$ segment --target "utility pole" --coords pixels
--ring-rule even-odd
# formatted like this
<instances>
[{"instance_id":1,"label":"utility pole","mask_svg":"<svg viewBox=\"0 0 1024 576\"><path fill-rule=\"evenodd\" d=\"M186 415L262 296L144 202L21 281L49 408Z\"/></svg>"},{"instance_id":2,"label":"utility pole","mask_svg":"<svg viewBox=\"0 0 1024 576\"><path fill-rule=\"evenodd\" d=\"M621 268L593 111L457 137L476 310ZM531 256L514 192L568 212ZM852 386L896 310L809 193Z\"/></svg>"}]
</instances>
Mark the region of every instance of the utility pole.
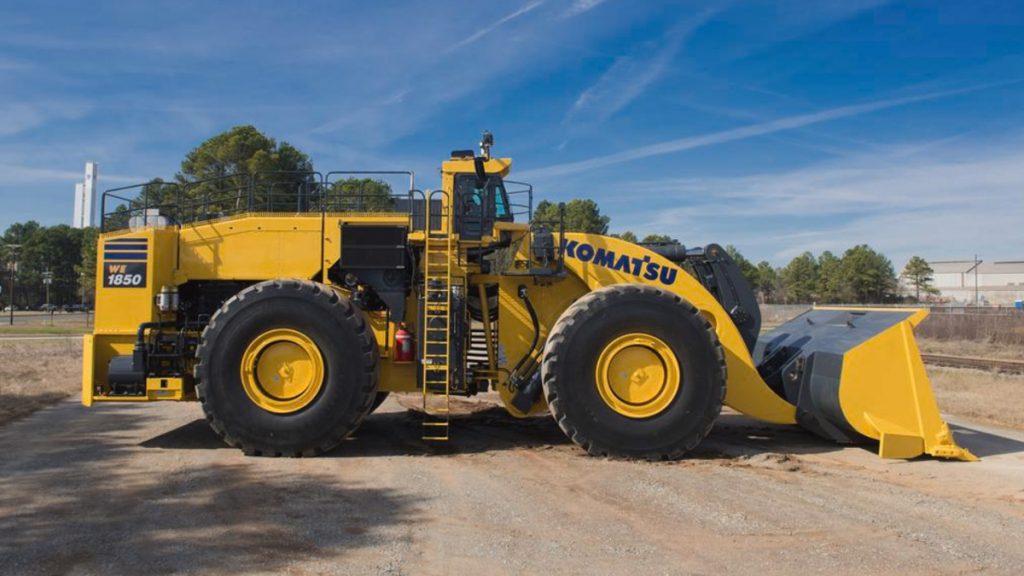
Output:
<instances>
[{"instance_id":1,"label":"utility pole","mask_svg":"<svg viewBox=\"0 0 1024 576\"><path fill-rule=\"evenodd\" d=\"M42 275L42 279L46 292L46 310L50 315L50 324L53 325L53 310L50 304L50 288L53 278L53 273L47 269Z\"/></svg>"},{"instance_id":2,"label":"utility pole","mask_svg":"<svg viewBox=\"0 0 1024 576\"><path fill-rule=\"evenodd\" d=\"M975 254L974 259L974 277L975 305L976 307L980 307L979 289L978 280L978 268L981 262L978 258L978 254Z\"/></svg>"},{"instance_id":3,"label":"utility pole","mask_svg":"<svg viewBox=\"0 0 1024 576\"><path fill-rule=\"evenodd\" d=\"M980 307L980 296L978 274L978 269L983 260L979 259L977 254L974 255L974 265L963 273L965 274L973 272L974 276L974 303L976 307ZM961 286L966 279L961 277Z\"/></svg>"}]
</instances>

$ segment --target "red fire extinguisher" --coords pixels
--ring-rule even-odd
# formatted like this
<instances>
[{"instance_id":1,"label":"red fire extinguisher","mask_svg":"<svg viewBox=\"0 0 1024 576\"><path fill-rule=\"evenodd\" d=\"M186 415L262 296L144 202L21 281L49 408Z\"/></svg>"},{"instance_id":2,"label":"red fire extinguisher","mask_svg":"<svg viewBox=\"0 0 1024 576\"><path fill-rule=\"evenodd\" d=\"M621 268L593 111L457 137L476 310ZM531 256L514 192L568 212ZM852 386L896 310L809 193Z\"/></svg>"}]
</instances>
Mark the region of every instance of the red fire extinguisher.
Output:
<instances>
[{"instance_id":1,"label":"red fire extinguisher","mask_svg":"<svg viewBox=\"0 0 1024 576\"><path fill-rule=\"evenodd\" d=\"M403 323L397 330L395 334L395 349L393 362L413 362L415 359L415 353L414 336L410 332L406 331Z\"/></svg>"}]
</instances>

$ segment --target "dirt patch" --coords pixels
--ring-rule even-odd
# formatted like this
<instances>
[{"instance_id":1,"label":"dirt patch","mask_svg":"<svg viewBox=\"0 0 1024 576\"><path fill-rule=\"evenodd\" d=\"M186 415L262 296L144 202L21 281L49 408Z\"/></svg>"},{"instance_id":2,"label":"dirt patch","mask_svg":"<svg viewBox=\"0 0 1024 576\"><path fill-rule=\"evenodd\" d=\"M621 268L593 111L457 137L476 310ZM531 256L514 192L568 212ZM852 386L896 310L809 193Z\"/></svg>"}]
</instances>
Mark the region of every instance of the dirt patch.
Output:
<instances>
[{"instance_id":1,"label":"dirt patch","mask_svg":"<svg viewBox=\"0 0 1024 576\"><path fill-rule=\"evenodd\" d=\"M77 338L47 340L7 340L0 342L0 425L32 413L44 407L78 393L81 379L81 340Z\"/></svg>"}]
</instances>

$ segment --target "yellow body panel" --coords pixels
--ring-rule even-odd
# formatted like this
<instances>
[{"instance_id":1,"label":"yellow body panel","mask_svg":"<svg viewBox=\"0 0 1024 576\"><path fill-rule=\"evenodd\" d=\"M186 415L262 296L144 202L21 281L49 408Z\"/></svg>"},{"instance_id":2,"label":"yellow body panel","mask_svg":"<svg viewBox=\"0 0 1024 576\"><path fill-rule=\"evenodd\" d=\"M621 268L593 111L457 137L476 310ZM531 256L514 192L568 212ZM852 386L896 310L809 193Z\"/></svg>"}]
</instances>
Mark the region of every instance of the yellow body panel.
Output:
<instances>
[{"instance_id":1,"label":"yellow body panel","mask_svg":"<svg viewBox=\"0 0 1024 576\"><path fill-rule=\"evenodd\" d=\"M158 320L158 313L154 306L154 298L162 286L175 284L174 277L177 248L177 230L173 228L151 228L133 232L124 231L100 236L97 254L95 334L134 334L139 323ZM130 271L130 266L144 266L144 285L114 285L111 277ZM147 247L134 252L123 251L117 248L127 242L136 242ZM133 258L126 261L120 258Z\"/></svg>"},{"instance_id":2,"label":"yellow body panel","mask_svg":"<svg viewBox=\"0 0 1024 576\"><path fill-rule=\"evenodd\" d=\"M320 214L278 214L274 215L248 215L183 226L180 235L177 283L196 279L241 280L284 278L297 278L308 279L321 270L322 222Z\"/></svg>"},{"instance_id":3,"label":"yellow body panel","mask_svg":"<svg viewBox=\"0 0 1024 576\"><path fill-rule=\"evenodd\" d=\"M163 285L175 285L175 268L178 232L177 228L148 228L135 231L121 231L101 235L98 241L96 281L96 309L93 334L84 338L83 379L83 404L90 405L94 402L126 400L96 394L97 383L106 383L108 364L114 356L131 354L139 323L162 320L153 300ZM143 278L141 282L134 282L136 273ZM132 276L132 283L122 280ZM144 402L147 397L138 397Z\"/></svg>"},{"instance_id":4,"label":"yellow body panel","mask_svg":"<svg viewBox=\"0 0 1024 576\"><path fill-rule=\"evenodd\" d=\"M94 350L93 352L94 336L91 334L86 334L83 339L82 378L82 404L87 407L92 405L93 401L94 385Z\"/></svg>"},{"instance_id":5,"label":"yellow body panel","mask_svg":"<svg viewBox=\"0 0 1024 576\"><path fill-rule=\"evenodd\" d=\"M451 159L442 162L441 169L443 177L451 178L455 173L467 173L471 174L475 172L475 164L473 159ZM484 171L489 174L498 174L503 177L509 174L512 164L512 158L491 158L484 161ZM443 181L442 188L449 191L453 190L453 186Z\"/></svg>"},{"instance_id":6,"label":"yellow body panel","mask_svg":"<svg viewBox=\"0 0 1024 576\"><path fill-rule=\"evenodd\" d=\"M146 378L146 400L153 401L163 400L166 401L176 401L186 399L188 395L185 390L185 384L183 378L179 378L159 377L161 378Z\"/></svg>"}]
</instances>

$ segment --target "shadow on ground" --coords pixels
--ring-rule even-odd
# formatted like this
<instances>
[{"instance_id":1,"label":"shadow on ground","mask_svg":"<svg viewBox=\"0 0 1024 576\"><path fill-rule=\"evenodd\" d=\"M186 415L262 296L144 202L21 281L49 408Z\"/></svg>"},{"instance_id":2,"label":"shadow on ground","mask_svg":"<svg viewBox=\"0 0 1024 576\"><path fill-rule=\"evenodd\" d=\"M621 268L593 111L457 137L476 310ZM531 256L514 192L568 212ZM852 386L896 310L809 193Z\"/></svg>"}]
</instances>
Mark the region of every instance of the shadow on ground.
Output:
<instances>
[{"instance_id":1,"label":"shadow on ground","mask_svg":"<svg viewBox=\"0 0 1024 576\"><path fill-rule=\"evenodd\" d=\"M410 497L372 485L347 485L337 476L289 466L275 465L268 459L233 461L213 458L187 464L140 449L137 445L144 419L152 415L132 407L95 408L85 417L82 408L69 402L0 429L0 518L0 556L4 573L112 573L123 574L237 572L256 571L270 573L283 571L291 562L319 557L337 562L354 549L372 549L396 540L394 526L417 522ZM194 423L185 426L184 436L207 446Z\"/></svg>"},{"instance_id":2,"label":"shadow on ground","mask_svg":"<svg viewBox=\"0 0 1024 576\"><path fill-rule=\"evenodd\" d=\"M383 412L370 415L352 437L326 457L374 457L440 454L468 454L484 452L566 445L571 443L548 415L523 419L512 418L503 408L493 407L465 414L453 414L451 420L450 441L441 444L421 441L422 414L414 410ZM204 419L198 419L140 443L141 447L175 450L205 450L232 449L216 436Z\"/></svg>"},{"instance_id":3,"label":"shadow on ground","mask_svg":"<svg viewBox=\"0 0 1024 576\"><path fill-rule=\"evenodd\" d=\"M962 425L949 425L954 433L957 442L980 458L1001 455L1024 453L1024 443L1015 439Z\"/></svg>"},{"instance_id":4,"label":"shadow on ground","mask_svg":"<svg viewBox=\"0 0 1024 576\"><path fill-rule=\"evenodd\" d=\"M567 447L577 450L548 414L523 419L513 418L502 407L489 407L469 413L453 414L451 422L451 440L446 443L423 442L420 438L422 415L414 410L391 411L373 414L366 419L355 435L327 456L337 458L421 455L469 454L510 450ZM747 457L770 453L811 454L838 451L844 446L817 437L797 427L762 424L742 415L726 413L721 415L710 435L687 457L693 459L713 459ZM214 434L205 420L199 419L142 442L142 447L172 450L232 450ZM864 448L870 451L877 449L877 445L867 444Z\"/></svg>"},{"instance_id":5,"label":"shadow on ground","mask_svg":"<svg viewBox=\"0 0 1024 576\"><path fill-rule=\"evenodd\" d=\"M803 455L835 452L850 447L817 436L799 427L764 423L734 412L726 412L719 416L709 436L691 453L691 457L710 459L721 458L744 458L767 454L788 454ZM858 447L871 451L877 450L877 444L868 443Z\"/></svg>"}]
</instances>

